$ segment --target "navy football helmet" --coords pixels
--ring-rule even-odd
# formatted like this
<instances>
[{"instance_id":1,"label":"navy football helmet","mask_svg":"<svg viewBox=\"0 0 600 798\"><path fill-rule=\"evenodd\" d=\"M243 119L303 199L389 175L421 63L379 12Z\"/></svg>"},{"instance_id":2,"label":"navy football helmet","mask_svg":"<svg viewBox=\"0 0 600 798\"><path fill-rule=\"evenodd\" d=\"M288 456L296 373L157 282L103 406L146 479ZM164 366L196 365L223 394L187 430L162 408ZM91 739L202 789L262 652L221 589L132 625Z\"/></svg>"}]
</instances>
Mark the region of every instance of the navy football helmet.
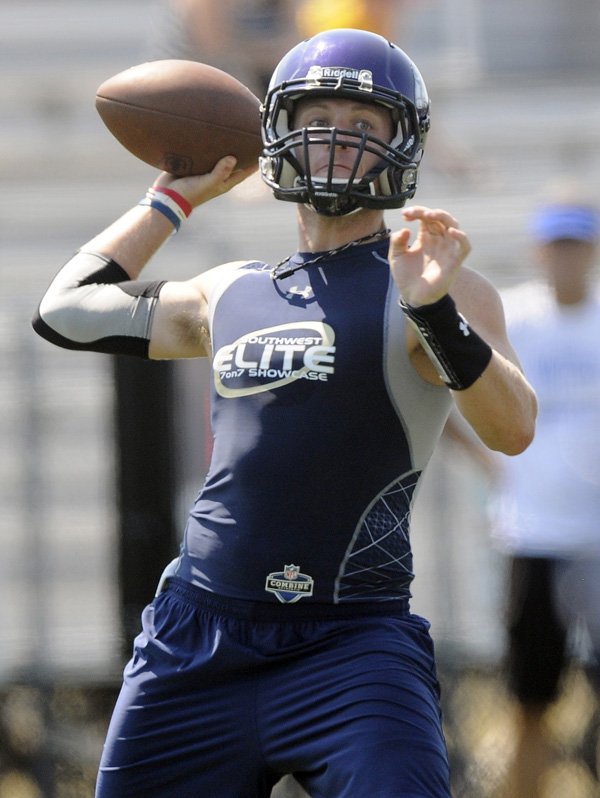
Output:
<instances>
[{"instance_id":1,"label":"navy football helmet","mask_svg":"<svg viewBox=\"0 0 600 798\"><path fill-rule=\"evenodd\" d=\"M415 64L400 48L378 34L356 29L335 29L323 32L298 44L284 57L274 71L262 110L263 153L260 159L261 176L278 199L307 204L321 214L331 216L345 215L361 208L400 208L415 194L418 170L429 125L429 102L425 84ZM395 132L391 142L386 142L364 132L316 127L294 129L294 106L297 101L310 95L352 99L367 103L376 103L390 110ZM334 148L341 134L344 147L356 148L355 164L348 178L333 178ZM310 163L311 146L331 144L330 165L326 177L311 176ZM363 152L375 153L379 158L376 167L361 177L356 177Z\"/></svg>"}]
</instances>

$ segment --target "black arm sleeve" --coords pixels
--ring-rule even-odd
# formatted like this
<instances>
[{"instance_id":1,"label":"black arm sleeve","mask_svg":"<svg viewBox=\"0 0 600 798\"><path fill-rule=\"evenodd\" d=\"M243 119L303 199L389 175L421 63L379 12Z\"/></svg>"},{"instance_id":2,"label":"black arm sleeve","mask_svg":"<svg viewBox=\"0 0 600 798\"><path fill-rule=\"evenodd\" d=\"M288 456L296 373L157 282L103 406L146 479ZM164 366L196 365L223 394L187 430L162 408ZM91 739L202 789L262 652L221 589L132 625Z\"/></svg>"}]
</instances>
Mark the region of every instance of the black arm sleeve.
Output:
<instances>
[{"instance_id":1,"label":"black arm sleeve","mask_svg":"<svg viewBox=\"0 0 600 798\"><path fill-rule=\"evenodd\" d=\"M122 267L114 261L96 253L79 251L65 264L49 287L33 317L32 325L35 332L53 344L67 349L93 351L112 354L126 354L147 358L149 345L152 319L158 296L165 281L131 281Z\"/></svg>"}]
</instances>

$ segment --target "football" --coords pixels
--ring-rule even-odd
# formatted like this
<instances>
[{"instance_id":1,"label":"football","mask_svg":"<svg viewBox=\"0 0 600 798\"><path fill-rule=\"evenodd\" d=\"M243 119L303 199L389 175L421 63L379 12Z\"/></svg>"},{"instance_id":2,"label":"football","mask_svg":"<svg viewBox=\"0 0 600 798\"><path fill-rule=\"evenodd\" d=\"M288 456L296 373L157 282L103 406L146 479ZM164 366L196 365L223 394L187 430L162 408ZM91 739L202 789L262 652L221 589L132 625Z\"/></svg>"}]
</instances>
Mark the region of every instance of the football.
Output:
<instances>
[{"instance_id":1,"label":"football","mask_svg":"<svg viewBox=\"0 0 600 798\"><path fill-rule=\"evenodd\" d=\"M143 63L120 72L102 83L96 91L96 109L107 128L122 145L139 159L159 169L180 177L210 172L219 159L227 155L234 155L238 158L237 168L244 168L256 162L262 149L260 122L260 101L245 85L224 71L196 61L170 59Z\"/></svg>"}]
</instances>

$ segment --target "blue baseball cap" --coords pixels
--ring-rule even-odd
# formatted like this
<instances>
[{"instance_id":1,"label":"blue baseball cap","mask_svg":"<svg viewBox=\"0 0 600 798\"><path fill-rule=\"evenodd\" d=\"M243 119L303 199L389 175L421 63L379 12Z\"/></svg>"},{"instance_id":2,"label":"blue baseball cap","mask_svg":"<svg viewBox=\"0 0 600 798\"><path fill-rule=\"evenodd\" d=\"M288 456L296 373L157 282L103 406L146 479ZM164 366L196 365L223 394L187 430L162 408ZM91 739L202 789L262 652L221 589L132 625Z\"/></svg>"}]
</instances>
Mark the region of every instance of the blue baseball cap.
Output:
<instances>
[{"instance_id":1,"label":"blue baseball cap","mask_svg":"<svg viewBox=\"0 0 600 798\"><path fill-rule=\"evenodd\" d=\"M545 244L562 239L578 240L593 243L597 241L600 236L600 213L594 208L589 206L570 204L554 204L541 207L533 214L530 226L530 231L533 238L537 243Z\"/></svg>"}]
</instances>

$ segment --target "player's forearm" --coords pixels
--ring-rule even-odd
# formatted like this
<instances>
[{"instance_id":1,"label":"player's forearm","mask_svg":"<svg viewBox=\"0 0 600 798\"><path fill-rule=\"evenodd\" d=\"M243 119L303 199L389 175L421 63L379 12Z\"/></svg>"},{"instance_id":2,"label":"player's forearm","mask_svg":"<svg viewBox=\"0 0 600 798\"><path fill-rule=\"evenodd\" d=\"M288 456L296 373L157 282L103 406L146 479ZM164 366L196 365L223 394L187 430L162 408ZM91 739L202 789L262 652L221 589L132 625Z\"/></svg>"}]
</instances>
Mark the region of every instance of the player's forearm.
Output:
<instances>
[{"instance_id":1,"label":"player's forearm","mask_svg":"<svg viewBox=\"0 0 600 798\"><path fill-rule=\"evenodd\" d=\"M163 283L136 280L144 266L176 228L169 218L155 208L137 205L102 232L86 243L60 270L43 296L32 322L34 330L42 337L54 344L68 349L127 354L148 357L150 334L155 306Z\"/></svg>"},{"instance_id":2,"label":"player's forearm","mask_svg":"<svg viewBox=\"0 0 600 798\"><path fill-rule=\"evenodd\" d=\"M510 455L517 455L526 449L533 439L537 409L537 400L533 390L518 367L494 350L489 364L481 376L466 390L453 392L456 404L463 416L488 448Z\"/></svg>"},{"instance_id":3,"label":"player's forearm","mask_svg":"<svg viewBox=\"0 0 600 798\"><path fill-rule=\"evenodd\" d=\"M143 268L161 246L189 215L195 204L200 204L227 190L249 174L248 170L233 178L227 178L236 160L222 159L212 173L178 181L190 194L190 199L168 184L175 182L163 172L141 202L88 242L63 267L50 285L33 318L33 327L38 334L56 345L66 348L149 357L150 340L158 297L165 282L150 282L137 279ZM196 347L173 345L168 322L159 326L163 332L153 338L155 352L173 352L172 356L188 357L206 353L202 342ZM197 308L197 298L195 293L192 298L192 307Z\"/></svg>"},{"instance_id":4,"label":"player's forearm","mask_svg":"<svg viewBox=\"0 0 600 798\"><path fill-rule=\"evenodd\" d=\"M99 234L82 246L81 251L95 252L114 260L125 270L131 279L136 279L140 274L147 263L174 232L174 224L163 214L152 207L136 205Z\"/></svg>"},{"instance_id":5,"label":"player's forearm","mask_svg":"<svg viewBox=\"0 0 600 798\"><path fill-rule=\"evenodd\" d=\"M401 300L400 304L425 353L429 358L441 380L452 390L458 408L480 438L489 448L511 455L518 454L528 446L533 436L537 407L535 395L517 364L517 360L504 334L498 307L489 294L480 298L481 305L487 309L486 323L488 339L501 341L495 348L472 328L466 318L458 312L453 299L448 295L429 305L413 307Z\"/></svg>"}]
</instances>

